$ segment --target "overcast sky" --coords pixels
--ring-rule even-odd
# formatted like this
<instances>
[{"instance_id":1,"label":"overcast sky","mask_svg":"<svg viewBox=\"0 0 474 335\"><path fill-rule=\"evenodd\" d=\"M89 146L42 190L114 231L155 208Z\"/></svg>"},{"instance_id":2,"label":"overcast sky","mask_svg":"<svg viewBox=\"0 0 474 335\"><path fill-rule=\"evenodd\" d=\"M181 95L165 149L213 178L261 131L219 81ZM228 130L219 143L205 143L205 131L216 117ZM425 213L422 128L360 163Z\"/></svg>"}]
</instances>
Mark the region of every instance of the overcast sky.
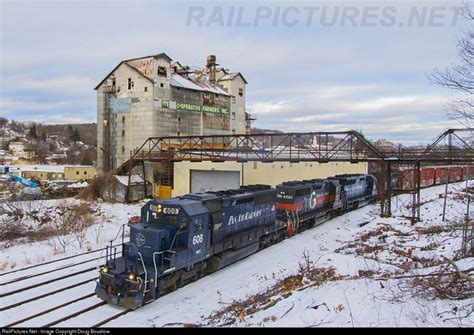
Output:
<instances>
[{"instance_id":1,"label":"overcast sky","mask_svg":"<svg viewBox=\"0 0 474 335\"><path fill-rule=\"evenodd\" d=\"M241 71L248 81L247 108L257 119L253 126L290 131L362 130L370 139L384 138L406 144L429 142L445 129L460 126L456 121L448 119L445 109L450 93L428 81L427 76L435 67L446 67L456 61L456 38L460 36L463 24L450 7L461 5L461 1L368 1L314 2L268 1L259 3L248 1L202 2L172 1L9 1L1 0L0 115L9 119L34 121L47 123L96 122L96 96L93 88L123 59L166 52L172 59L191 66L203 66L208 54L216 54L219 64L233 71ZM417 22L412 15L423 13L425 7L428 14Z\"/></svg>"}]
</instances>

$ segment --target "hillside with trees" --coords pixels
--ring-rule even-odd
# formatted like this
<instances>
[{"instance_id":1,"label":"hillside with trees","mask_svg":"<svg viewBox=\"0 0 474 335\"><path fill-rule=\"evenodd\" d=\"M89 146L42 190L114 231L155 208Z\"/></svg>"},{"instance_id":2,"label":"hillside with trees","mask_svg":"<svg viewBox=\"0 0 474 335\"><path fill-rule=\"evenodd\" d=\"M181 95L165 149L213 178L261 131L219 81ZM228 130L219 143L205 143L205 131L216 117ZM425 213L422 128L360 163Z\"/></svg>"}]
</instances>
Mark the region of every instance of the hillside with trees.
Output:
<instances>
[{"instance_id":1,"label":"hillside with trees","mask_svg":"<svg viewBox=\"0 0 474 335\"><path fill-rule=\"evenodd\" d=\"M96 148L97 144L96 136L97 132L97 127L95 123L85 124L70 124L48 125L32 122L21 122L0 117L0 136L3 140L3 149L8 149L8 144L12 142L24 142L27 151L31 152L32 160L40 164L72 164L91 165L95 164L96 156L97 152Z\"/></svg>"}]
</instances>

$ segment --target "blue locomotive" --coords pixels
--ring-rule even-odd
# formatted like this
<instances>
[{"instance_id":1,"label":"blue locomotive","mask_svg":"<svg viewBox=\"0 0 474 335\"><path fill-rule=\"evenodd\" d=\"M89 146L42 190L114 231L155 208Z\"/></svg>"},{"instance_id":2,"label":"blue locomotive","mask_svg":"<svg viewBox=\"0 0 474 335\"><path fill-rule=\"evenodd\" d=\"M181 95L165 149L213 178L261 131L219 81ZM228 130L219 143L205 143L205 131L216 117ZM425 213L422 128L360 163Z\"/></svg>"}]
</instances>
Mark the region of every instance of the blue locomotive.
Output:
<instances>
[{"instance_id":1,"label":"blue locomotive","mask_svg":"<svg viewBox=\"0 0 474 335\"><path fill-rule=\"evenodd\" d=\"M284 238L286 228L283 223L275 224L276 214L276 190L266 185L253 185L234 190L191 194L171 199L150 201L141 209L141 222L130 226L130 241L123 244L122 257L115 257L109 251L106 263L101 269L96 291L100 298L110 303L134 309L143 305L144 303L199 277L206 273L215 271L229 264L256 252L260 248L262 243L270 243L277 237Z\"/></svg>"},{"instance_id":2,"label":"blue locomotive","mask_svg":"<svg viewBox=\"0 0 474 335\"><path fill-rule=\"evenodd\" d=\"M362 205L376 197L376 180L372 175L357 175L340 175L325 180L317 179L298 182L287 182L272 188L267 185L256 185L244 186L239 189L213 192L197 193L169 199L149 201L142 209L140 219L137 223L130 224L130 238L128 242L122 242L122 254L118 257L107 247L106 263L101 268L96 290L98 297L112 304L134 309L208 273L215 271L252 254L293 234L321 222L341 212Z\"/></svg>"}]
</instances>

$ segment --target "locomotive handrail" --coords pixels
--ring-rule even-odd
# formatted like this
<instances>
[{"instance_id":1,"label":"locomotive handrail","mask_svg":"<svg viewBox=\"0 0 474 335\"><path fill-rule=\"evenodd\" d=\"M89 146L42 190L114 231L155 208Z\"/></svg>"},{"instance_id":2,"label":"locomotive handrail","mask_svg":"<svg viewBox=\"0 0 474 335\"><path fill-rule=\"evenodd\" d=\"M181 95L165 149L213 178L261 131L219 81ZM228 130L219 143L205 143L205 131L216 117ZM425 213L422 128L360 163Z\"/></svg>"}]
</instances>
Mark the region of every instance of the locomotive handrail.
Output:
<instances>
[{"instance_id":1,"label":"locomotive handrail","mask_svg":"<svg viewBox=\"0 0 474 335\"><path fill-rule=\"evenodd\" d=\"M156 255L162 255L165 253L177 254L175 253L177 252L170 250L163 250L165 251L154 252L153 255L153 261L155 272L155 285L157 285L157 281L158 271L156 264ZM161 271L163 271L163 267L164 257L161 257L161 261L160 268L161 266Z\"/></svg>"},{"instance_id":2,"label":"locomotive handrail","mask_svg":"<svg viewBox=\"0 0 474 335\"><path fill-rule=\"evenodd\" d=\"M140 252L137 251L138 256L139 256L145 273L144 290L144 295L147 291L146 288L147 290L148 276L147 271L144 263L143 258Z\"/></svg>"},{"instance_id":3,"label":"locomotive handrail","mask_svg":"<svg viewBox=\"0 0 474 335\"><path fill-rule=\"evenodd\" d=\"M97 271L100 271L100 264L102 256L104 252L108 246L106 246L101 252L99 255L99 258L97 260ZM106 265L107 263L107 257L106 259Z\"/></svg>"},{"instance_id":4,"label":"locomotive handrail","mask_svg":"<svg viewBox=\"0 0 474 335\"><path fill-rule=\"evenodd\" d=\"M122 224L117 233L114 239L113 239L109 242L115 241L118 237L121 232L122 234L122 245L124 242L124 229L126 224Z\"/></svg>"},{"instance_id":5,"label":"locomotive handrail","mask_svg":"<svg viewBox=\"0 0 474 335\"><path fill-rule=\"evenodd\" d=\"M143 284L143 280L139 277L137 275L137 282L139 282L139 285L138 290L140 290Z\"/></svg>"},{"instance_id":6,"label":"locomotive handrail","mask_svg":"<svg viewBox=\"0 0 474 335\"><path fill-rule=\"evenodd\" d=\"M179 235L181 235L187 232L189 232L189 230L181 230L183 231L179 231L174 235L172 243L171 242L169 249L168 249L170 252L173 247L175 242L176 242L178 234Z\"/></svg>"},{"instance_id":7,"label":"locomotive handrail","mask_svg":"<svg viewBox=\"0 0 474 335\"><path fill-rule=\"evenodd\" d=\"M153 255L153 261L155 272L155 287L157 287L157 280L158 272L156 264L155 256L158 254L163 254L164 252L165 251L161 251L159 252L154 252ZM161 263L163 263L163 258L162 261ZM162 264L161 265L162 267Z\"/></svg>"}]
</instances>

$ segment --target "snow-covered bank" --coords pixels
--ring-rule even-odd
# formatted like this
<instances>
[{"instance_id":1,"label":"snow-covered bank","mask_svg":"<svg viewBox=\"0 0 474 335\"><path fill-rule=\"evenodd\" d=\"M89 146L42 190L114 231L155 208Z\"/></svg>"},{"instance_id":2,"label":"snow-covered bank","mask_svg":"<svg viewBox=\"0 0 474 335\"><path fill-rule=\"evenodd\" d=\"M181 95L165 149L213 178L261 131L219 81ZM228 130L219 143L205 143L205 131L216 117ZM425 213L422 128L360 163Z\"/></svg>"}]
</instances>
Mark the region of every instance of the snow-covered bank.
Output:
<instances>
[{"instance_id":1,"label":"snow-covered bank","mask_svg":"<svg viewBox=\"0 0 474 335\"><path fill-rule=\"evenodd\" d=\"M465 317L474 303L472 296L460 300L433 298L432 292L424 286L432 273L444 268L452 272L463 271L473 266L474 258L457 258L461 247L461 222L466 211L466 200L460 193L465 186L464 182L450 185L446 221L441 221L444 185L422 190L422 222L413 225L404 218L379 218L379 204L370 205L343 215L259 252L230 266L175 291L142 308L109 322L106 326L144 326L142 327L192 324L206 326L342 326L346 327L359 326L474 326L474 313ZM130 216L138 214L141 204L129 205L96 204L101 222L109 220L110 238ZM2 258L6 253L15 260L42 248L35 243L42 243L45 248L49 244L45 241L12 246L2 250ZM396 215L409 215L409 195L402 195L392 200L392 207ZM88 326L97 322L90 312L63 322L60 326ZM84 292L74 291L74 295L90 293L93 285L84 285ZM42 319L42 325L49 320L46 314ZM110 312L118 312L117 308L110 307ZM48 298L56 304L61 301ZM55 313L53 321L61 315ZM420 274L427 277L415 277Z\"/></svg>"},{"instance_id":2,"label":"snow-covered bank","mask_svg":"<svg viewBox=\"0 0 474 335\"><path fill-rule=\"evenodd\" d=\"M119 204L101 203L87 204L92 209L90 213L95 223L83 231L80 238L71 233L63 237L63 240L68 239L66 248L61 248L55 235L35 237L39 241L29 242L28 238L21 238L13 240L0 241L0 273L25 267L104 247L109 241L115 239L122 225L127 223L129 218L139 214L144 202L134 204ZM8 220L15 220L10 223L24 226L26 230L34 232L48 225L48 221L60 220L60 214L57 209L61 207L66 208L79 205L81 200L72 199L27 201L17 203L22 211L30 214L19 218L12 218L4 214L0 215L0 224L5 225Z\"/></svg>"}]
</instances>

